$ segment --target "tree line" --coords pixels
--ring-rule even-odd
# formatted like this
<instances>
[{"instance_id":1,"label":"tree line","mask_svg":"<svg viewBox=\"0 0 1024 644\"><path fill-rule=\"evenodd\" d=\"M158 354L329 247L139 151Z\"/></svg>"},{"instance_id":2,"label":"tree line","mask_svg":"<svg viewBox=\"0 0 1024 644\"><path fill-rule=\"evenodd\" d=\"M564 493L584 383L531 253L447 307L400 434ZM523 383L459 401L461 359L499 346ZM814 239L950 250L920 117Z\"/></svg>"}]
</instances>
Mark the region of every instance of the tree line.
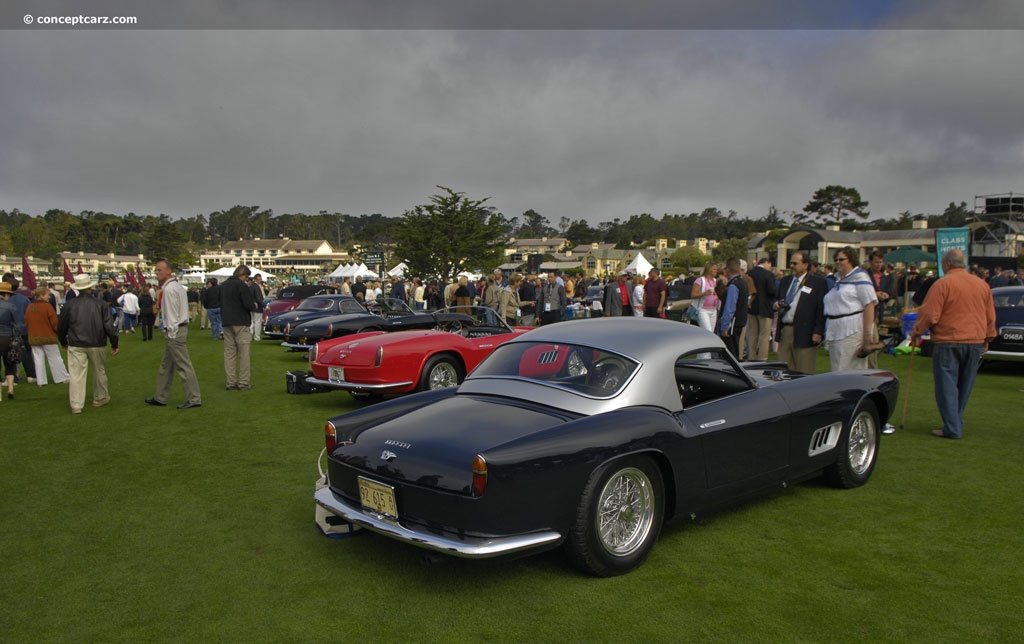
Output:
<instances>
[{"instance_id":1,"label":"tree line","mask_svg":"<svg viewBox=\"0 0 1024 644\"><path fill-rule=\"evenodd\" d=\"M817 225L836 222L843 230L871 230L909 229L916 215L906 211L893 218L868 220L867 203L854 188L827 186L816 192L802 212L780 212L772 205L763 216L754 218L712 207L685 214L638 213L593 225L584 218L561 217L555 222L533 209L511 218L486 203L487 199L474 200L440 185L441 193L395 217L373 214L353 215L337 212L280 214L254 205L236 205L228 209L176 219L163 215L114 214L85 210L76 214L54 208L41 215L0 210L0 252L9 255L29 255L56 260L62 251L165 257L181 265L194 264L203 250L219 248L227 241L258 238L326 239L337 249L396 247L395 256L425 267L436 266L435 274L444 275L468 256L484 262L493 254L497 257L509 238L565 237L573 244L611 243L622 249L644 244L654 239L687 240L702 237L718 241L724 252L745 249L744 242L755 233L768 232L779 236L793 224ZM973 214L965 202L950 203L943 213L926 215L930 228L962 226ZM468 248L460 243L444 258L435 255L455 237L469 241Z\"/></svg>"}]
</instances>

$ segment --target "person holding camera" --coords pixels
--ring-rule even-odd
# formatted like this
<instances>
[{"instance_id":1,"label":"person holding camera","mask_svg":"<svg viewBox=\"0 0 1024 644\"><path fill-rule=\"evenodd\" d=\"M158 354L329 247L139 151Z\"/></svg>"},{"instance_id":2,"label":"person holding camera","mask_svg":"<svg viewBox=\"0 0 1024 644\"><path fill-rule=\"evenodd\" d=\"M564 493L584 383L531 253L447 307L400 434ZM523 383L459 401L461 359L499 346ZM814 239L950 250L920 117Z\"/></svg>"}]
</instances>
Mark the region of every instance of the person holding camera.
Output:
<instances>
[{"instance_id":1,"label":"person holding camera","mask_svg":"<svg viewBox=\"0 0 1024 644\"><path fill-rule=\"evenodd\" d=\"M798 251L792 254L789 264L793 272L781 280L777 299L774 306L779 316L776 338L778 345L777 355L779 359L785 361L789 369L810 374L815 374L818 348L825 334L826 320L824 310L824 299L829 289L827 281L822 277L809 272L810 262L806 252Z\"/></svg>"}]
</instances>

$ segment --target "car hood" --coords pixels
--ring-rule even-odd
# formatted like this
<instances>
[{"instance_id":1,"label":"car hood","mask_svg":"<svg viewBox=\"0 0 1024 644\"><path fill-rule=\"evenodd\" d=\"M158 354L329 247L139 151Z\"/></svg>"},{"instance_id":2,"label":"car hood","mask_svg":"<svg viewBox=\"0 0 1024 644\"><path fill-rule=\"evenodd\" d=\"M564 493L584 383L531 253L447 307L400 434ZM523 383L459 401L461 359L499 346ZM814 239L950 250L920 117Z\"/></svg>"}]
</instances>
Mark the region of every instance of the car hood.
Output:
<instances>
[{"instance_id":1,"label":"car hood","mask_svg":"<svg viewBox=\"0 0 1024 644\"><path fill-rule=\"evenodd\" d=\"M332 455L333 459L366 472L368 476L432 487L458 493L469 493L472 477L472 463L475 455L482 454L486 457L488 451L567 421L568 417L540 407L532 407L498 398L455 395L364 430L357 434L353 443L336 448Z\"/></svg>"}]
</instances>

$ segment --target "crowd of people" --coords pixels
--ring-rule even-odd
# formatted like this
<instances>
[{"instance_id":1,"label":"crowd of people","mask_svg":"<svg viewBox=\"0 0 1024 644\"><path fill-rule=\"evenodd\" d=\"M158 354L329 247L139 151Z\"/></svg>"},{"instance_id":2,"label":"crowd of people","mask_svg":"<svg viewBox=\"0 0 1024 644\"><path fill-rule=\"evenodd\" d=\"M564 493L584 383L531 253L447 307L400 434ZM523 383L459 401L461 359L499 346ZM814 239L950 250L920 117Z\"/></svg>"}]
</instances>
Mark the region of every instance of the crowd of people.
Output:
<instances>
[{"instance_id":1,"label":"crowd of people","mask_svg":"<svg viewBox=\"0 0 1024 644\"><path fill-rule=\"evenodd\" d=\"M823 344L828 353L831 372L877 368L878 353L886 347L880 335L884 325L888 339L899 339L902 329L901 314L905 309L921 307L912 343L929 330L936 349L933 359L936 398L944 425L932 434L948 438L962 438L962 415L982 353L995 335L992 287L1024 283L1024 275L997 269L990 274L975 265L967 272L962 251L950 251L941 259L946 281L938 280L933 270L922 274L912 265L904 269L887 264L881 251L872 251L864 265L859 265L859 251L849 246L834 251L830 264L823 266L803 250L791 253L787 272L773 267L770 258L761 258L749 271L746 261L734 257L723 263L709 262L699 275L663 278L656 267L645 276L622 271L602 280L553 271L540 275L511 274L507 279L499 269L475 283L464 276L446 285L414 279L409 290L400 278L392 278L389 292L414 301L416 309L479 304L496 309L510 324L545 325L567 320L566 310L595 286L601 286L601 296L590 301L592 315L666 317L668 286L681 287L690 297L694 323L719 336L738 361L767 361L770 350L793 371L815 374L819 349ZM360 288L357 284L342 284L342 290L365 300L380 296L379 285ZM896 428L889 423L884 431L891 434Z\"/></svg>"},{"instance_id":2,"label":"crowd of people","mask_svg":"<svg viewBox=\"0 0 1024 644\"><path fill-rule=\"evenodd\" d=\"M149 405L166 406L175 373L180 378L187 397L178 409L201 407L201 396L187 348L188 327L202 311L204 324L215 319L214 339L223 339L227 390L251 389L249 350L251 340L260 338L263 302L266 295L260 276L251 277L249 268L241 265L222 286L212 279L202 289L181 285L171 264L163 259L154 265L157 285L120 286L115 282L101 281L88 274L78 274L61 292L49 285L26 291L12 273L5 274L0 285L0 355L3 361L5 392L0 392L0 400L15 398L15 384L20 380L42 386L68 383L71 414L81 414L85 405L87 378L91 372L93 383L92 407L101 407L111 402L105 367L108 354L117 356L121 335L139 332L143 341L153 341L155 328L160 330L166 344L154 395L144 401ZM60 345L67 351L67 365L60 353Z\"/></svg>"},{"instance_id":3,"label":"crowd of people","mask_svg":"<svg viewBox=\"0 0 1024 644\"><path fill-rule=\"evenodd\" d=\"M365 303L384 297L405 301L414 311L476 305L492 308L513 327L560 323L586 302L588 315L667 317L669 289L689 295L693 323L719 336L738 361L765 361L771 351L793 371L815 373L819 346L827 347L831 371L875 368L880 349L880 327L904 307L920 307L911 340L931 332L936 397L944 425L934 435L961 439L963 412L983 350L995 336L992 288L1024 283L1024 273L966 266L962 251L950 251L942 258L943 280L910 266L907 271L885 264L882 252L872 252L863 266L858 265L859 251L848 246L834 251L831 265L822 266L802 250L791 253L787 273L762 257L750 270L744 260L732 258L723 263L709 262L699 274L674 277L652 267L644 276L623 271L601 279L554 270L536 275L507 274L498 269L478 281L463 276L449 282L393 277L384 282L347 279L336 288ZM93 407L110 403L105 367L107 354L117 355L120 335L141 332L142 341L152 341L157 328L166 342L154 393L145 404L167 406L175 374L181 381L187 398L178 409L201 407L201 394L187 346L189 324L199 318L201 330L210 329L213 339L224 341L225 387L229 390L251 389L250 345L261 338L263 303L268 294L260 277L243 264L223 284L212 278L201 288L181 285L171 264L162 260L154 265L158 284L124 288L80 274L60 293L44 286L26 294L10 272L0 281L0 352L4 365L6 399L13 399L20 366L29 384L69 383L69 401L73 415L83 411L89 369L93 375ZM67 349L66 367L57 346Z\"/></svg>"}]
</instances>

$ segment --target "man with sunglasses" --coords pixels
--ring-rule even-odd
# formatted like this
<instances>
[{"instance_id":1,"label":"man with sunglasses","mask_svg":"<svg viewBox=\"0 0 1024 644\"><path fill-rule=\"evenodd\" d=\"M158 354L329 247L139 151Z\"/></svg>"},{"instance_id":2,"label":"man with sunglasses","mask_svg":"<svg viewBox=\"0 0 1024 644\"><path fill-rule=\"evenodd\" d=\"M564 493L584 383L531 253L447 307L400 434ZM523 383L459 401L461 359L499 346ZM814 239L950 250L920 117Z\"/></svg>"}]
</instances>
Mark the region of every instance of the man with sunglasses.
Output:
<instances>
[{"instance_id":1,"label":"man with sunglasses","mask_svg":"<svg viewBox=\"0 0 1024 644\"><path fill-rule=\"evenodd\" d=\"M798 251L792 254L789 265L793 272L781 280L777 299L774 307L780 316L776 337L778 344L777 358L785 361L790 369L810 374L815 374L818 348L824 337L826 324L824 309L824 299L829 289L828 283L823 277L809 272L810 262L806 252Z\"/></svg>"}]
</instances>

